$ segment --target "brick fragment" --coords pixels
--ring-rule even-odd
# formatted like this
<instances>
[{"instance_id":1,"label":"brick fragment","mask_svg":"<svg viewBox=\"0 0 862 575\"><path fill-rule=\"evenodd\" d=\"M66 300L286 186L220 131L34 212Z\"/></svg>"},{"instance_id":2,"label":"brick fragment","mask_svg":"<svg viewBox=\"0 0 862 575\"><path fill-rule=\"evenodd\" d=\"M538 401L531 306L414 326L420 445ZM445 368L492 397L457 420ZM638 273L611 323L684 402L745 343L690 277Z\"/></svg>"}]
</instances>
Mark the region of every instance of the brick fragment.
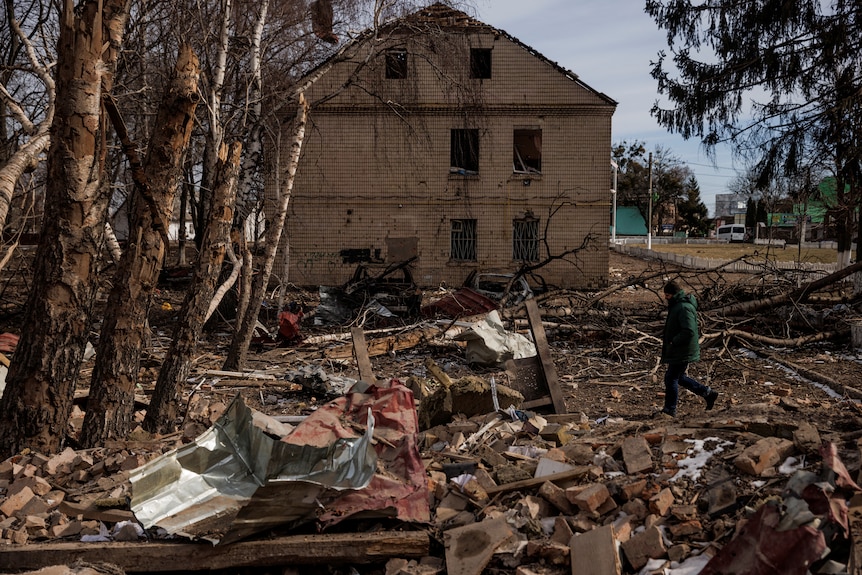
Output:
<instances>
[{"instance_id":1,"label":"brick fragment","mask_svg":"<svg viewBox=\"0 0 862 575\"><path fill-rule=\"evenodd\" d=\"M559 511L567 515L572 514L572 504L567 498L565 490L551 482L546 482L539 488L538 495L547 501Z\"/></svg>"},{"instance_id":2,"label":"brick fragment","mask_svg":"<svg viewBox=\"0 0 862 575\"><path fill-rule=\"evenodd\" d=\"M629 540L621 545L626 557L633 568L639 570L647 563L649 559L656 559L665 557L667 552L660 530L656 526L652 526L630 538Z\"/></svg>"},{"instance_id":3,"label":"brick fragment","mask_svg":"<svg viewBox=\"0 0 862 575\"><path fill-rule=\"evenodd\" d=\"M36 497L36 496L30 488L26 486L16 493L9 496L0 505L0 513L8 517L18 517L22 509L32 500Z\"/></svg>"},{"instance_id":4,"label":"brick fragment","mask_svg":"<svg viewBox=\"0 0 862 575\"><path fill-rule=\"evenodd\" d=\"M36 476L26 476L17 479L9 486L8 495L16 493L25 487L29 487L36 495L41 496L45 495L52 490L51 484L43 478Z\"/></svg>"},{"instance_id":5,"label":"brick fragment","mask_svg":"<svg viewBox=\"0 0 862 575\"><path fill-rule=\"evenodd\" d=\"M630 482L620 487L620 497L625 501L629 501L642 495L646 486L646 479L642 479L636 481Z\"/></svg>"},{"instance_id":6,"label":"brick fragment","mask_svg":"<svg viewBox=\"0 0 862 575\"><path fill-rule=\"evenodd\" d=\"M566 494L569 501L583 511L594 513L610 498L610 494L606 486L601 483L593 483L584 487L570 488L566 490Z\"/></svg>"},{"instance_id":7,"label":"brick fragment","mask_svg":"<svg viewBox=\"0 0 862 575\"><path fill-rule=\"evenodd\" d=\"M672 525L668 528L671 533L674 537L678 537L691 535L702 532L703 528L699 520L690 520L678 524Z\"/></svg>"},{"instance_id":8,"label":"brick fragment","mask_svg":"<svg viewBox=\"0 0 862 575\"><path fill-rule=\"evenodd\" d=\"M653 463L652 454L647 440L642 436L636 437L629 437L624 440L622 444L622 454L627 472L631 475L653 471Z\"/></svg>"},{"instance_id":9,"label":"brick fragment","mask_svg":"<svg viewBox=\"0 0 862 575\"><path fill-rule=\"evenodd\" d=\"M666 517L670 512L670 510L674 503L674 497L672 492L669 488L665 488L656 495L651 498L649 502L649 507L652 512L662 517Z\"/></svg>"},{"instance_id":10,"label":"brick fragment","mask_svg":"<svg viewBox=\"0 0 862 575\"><path fill-rule=\"evenodd\" d=\"M777 465L794 451L794 445L792 441L775 437L766 437L745 449L734 461L734 465L743 472L756 476L760 476L768 469Z\"/></svg>"}]
</instances>

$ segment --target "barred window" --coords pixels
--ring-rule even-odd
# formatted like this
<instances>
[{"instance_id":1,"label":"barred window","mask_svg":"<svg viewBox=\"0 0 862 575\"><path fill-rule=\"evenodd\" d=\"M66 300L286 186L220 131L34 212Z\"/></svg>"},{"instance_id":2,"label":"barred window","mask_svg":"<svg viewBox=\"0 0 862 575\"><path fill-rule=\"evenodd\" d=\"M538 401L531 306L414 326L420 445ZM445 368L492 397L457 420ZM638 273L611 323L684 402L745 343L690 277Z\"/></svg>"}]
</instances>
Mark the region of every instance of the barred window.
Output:
<instances>
[{"instance_id":1,"label":"barred window","mask_svg":"<svg viewBox=\"0 0 862 575\"><path fill-rule=\"evenodd\" d=\"M539 260L539 222L537 219L528 217L523 219L517 219L513 220L513 259L517 261L534 262Z\"/></svg>"},{"instance_id":2,"label":"barred window","mask_svg":"<svg viewBox=\"0 0 862 575\"><path fill-rule=\"evenodd\" d=\"M477 257L476 234L476 219L456 219L451 221L451 240L450 257L452 260L465 261L476 261Z\"/></svg>"}]
</instances>

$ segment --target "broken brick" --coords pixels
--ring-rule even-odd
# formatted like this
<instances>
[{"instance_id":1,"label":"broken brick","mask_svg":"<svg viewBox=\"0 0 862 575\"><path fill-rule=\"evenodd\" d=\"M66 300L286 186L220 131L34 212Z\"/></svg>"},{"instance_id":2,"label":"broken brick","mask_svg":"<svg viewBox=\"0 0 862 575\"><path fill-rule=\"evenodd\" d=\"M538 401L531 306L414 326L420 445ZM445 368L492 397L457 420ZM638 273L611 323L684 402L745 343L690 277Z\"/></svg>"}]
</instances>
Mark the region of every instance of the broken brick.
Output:
<instances>
[{"instance_id":1,"label":"broken brick","mask_svg":"<svg viewBox=\"0 0 862 575\"><path fill-rule=\"evenodd\" d=\"M656 559L665 557L667 552L660 530L656 526L652 526L630 538L627 542L621 544L621 546L626 557L633 568L638 569L642 568L647 563L649 559Z\"/></svg>"},{"instance_id":2,"label":"broken brick","mask_svg":"<svg viewBox=\"0 0 862 575\"><path fill-rule=\"evenodd\" d=\"M606 485L599 483L594 483L586 486L582 486L567 489L566 494L569 501L583 511L591 512L597 512L600 507L610 498L610 494Z\"/></svg>"},{"instance_id":3,"label":"broken brick","mask_svg":"<svg viewBox=\"0 0 862 575\"><path fill-rule=\"evenodd\" d=\"M651 498L649 502L649 507L652 512L662 517L666 517L669 514L670 510L674 503L674 497L672 491L666 487L656 495Z\"/></svg>"},{"instance_id":4,"label":"broken brick","mask_svg":"<svg viewBox=\"0 0 862 575\"><path fill-rule=\"evenodd\" d=\"M567 498L565 490L551 482L544 482L537 493L551 504L559 511L568 515L572 513L572 504Z\"/></svg>"},{"instance_id":5,"label":"broken brick","mask_svg":"<svg viewBox=\"0 0 862 575\"><path fill-rule=\"evenodd\" d=\"M18 516L21 513L22 509L26 507L36 496L30 488L26 486L19 491L6 498L0 506L0 513L8 517Z\"/></svg>"},{"instance_id":6,"label":"broken brick","mask_svg":"<svg viewBox=\"0 0 862 575\"><path fill-rule=\"evenodd\" d=\"M766 437L745 449L734 461L734 465L743 472L756 476L760 476L768 469L777 465L793 452L795 446L792 441L775 437Z\"/></svg>"},{"instance_id":7,"label":"broken brick","mask_svg":"<svg viewBox=\"0 0 862 575\"><path fill-rule=\"evenodd\" d=\"M631 475L653 471L653 465L652 454L647 440L642 436L624 438L622 445L622 454L627 472Z\"/></svg>"}]
</instances>

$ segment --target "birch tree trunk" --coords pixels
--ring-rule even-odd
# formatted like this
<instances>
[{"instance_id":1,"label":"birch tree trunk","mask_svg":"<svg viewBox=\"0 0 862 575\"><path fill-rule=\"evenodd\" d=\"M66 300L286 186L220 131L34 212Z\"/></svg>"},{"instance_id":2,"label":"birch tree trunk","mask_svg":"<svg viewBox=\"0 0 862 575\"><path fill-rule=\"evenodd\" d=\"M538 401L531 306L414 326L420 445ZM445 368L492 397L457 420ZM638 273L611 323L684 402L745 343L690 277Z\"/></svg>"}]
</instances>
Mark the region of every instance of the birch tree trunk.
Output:
<instances>
[{"instance_id":1,"label":"birch tree trunk","mask_svg":"<svg viewBox=\"0 0 862 575\"><path fill-rule=\"evenodd\" d=\"M56 87L48 67L41 63L29 38L23 32L14 18L14 14L9 10L8 17L13 36L22 46L33 69L45 88L47 103L43 119L38 125L34 125L24 111L0 83L0 100L4 105L4 122L7 115L20 123L24 130L31 135L30 139L6 158L0 158L0 222L0 233L5 227L16 184L24 173L36 163L39 155L50 145L50 128L54 119Z\"/></svg>"},{"instance_id":2,"label":"birch tree trunk","mask_svg":"<svg viewBox=\"0 0 862 575\"><path fill-rule=\"evenodd\" d=\"M184 45L180 49L172 83L167 90L157 116L144 168L146 180L137 187L130 223L129 243L121 258L109 297L106 316L103 322L80 443L89 448L110 439L124 439L130 429L134 410L134 392L140 369L140 356L144 341L147 319L152 297L168 246L163 242L165 222L170 221L177 188L180 182L183 158L193 129L200 69L198 61L190 46Z\"/></svg>"},{"instance_id":3,"label":"birch tree trunk","mask_svg":"<svg viewBox=\"0 0 862 575\"><path fill-rule=\"evenodd\" d=\"M208 224L207 218L210 212L210 204L214 193L215 181L218 176L218 165L224 134L221 112L229 46L232 9L232 0L220 0L222 18L220 24L218 44L216 48L215 65L209 77L208 95L207 102L209 113L209 123L204 150L201 186L199 190L199 204L197 221L195 223L195 242L200 250L202 243L202 231Z\"/></svg>"},{"instance_id":4,"label":"birch tree trunk","mask_svg":"<svg viewBox=\"0 0 862 575\"><path fill-rule=\"evenodd\" d=\"M284 188L280 190L280 195L276 213L272 217L265 236L264 258L260 271L253 281L250 300L244 316L238 319L239 329L235 331L224 365L225 370L238 370L243 367L271 274L284 225L297 167L305 135L308 107L304 94L300 91L298 109L285 178ZM277 179L281 175L276 173Z\"/></svg>"},{"instance_id":5,"label":"birch tree trunk","mask_svg":"<svg viewBox=\"0 0 862 575\"><path fill-rule=\"evenodd\" d=\"M217 169L217 178L209 221L204 234L191 285L184 301L178 325L174 333L171 345L161 368L154 393L144 421L144 429L156 433L169 433L174 430L179 412L180 394L191 370L192 356L204 324L204 316L211 302L224 258L232 220L240 161L241 145L236 141L229 149L223 144Z\"/></svg>"},{"instance_id":6,"label":"birch tree trunk","mask_svg":"<svg viewBox=\"0 0 862 575\"><path fill-rule=\"evenodd\" d=\"M61 17L56 75L57 105L52 127L52 144L49 150L44 224L35 262L33 285L28 298L21 337L9 370L5 392L0 402L0 453L4 457L26 448L47 454L57 452L65 441L74 392L91 324L90 315L97 291L95 276L105 228L109 186L100 186L105 152L105 124L102 113L102 95L111 91L114 70L128 13L124 0L86 0L75 6L72 0L65 0Z\"/></svg>"},{"instance_id":7,"label":"birch tree trunk","mask_svg":"<svg viewBox=\"0 0 862 575\"><path fill-rule=\"evenodd\" d=\"M233 270L229 277L219 289L210 307L210 314L216 309L224 296L233 286L241 272L243 280L240 285L236 317L241 318L249 303L251 279L253 272L252 265L244 265L252 260L248 246L246 226L249 215L254 211L255 205L253 195L255 174L260 168L262 152L262 131L261 118L262 108L261 43L268 10L268 0L263 0L260 5L260 9L251 42L251 79L248 98L249 103L246 124L250 127L249 136L244 151L241 169L241 176L237 191L236 220L235 225L238 230L239 240L235 243L238 253L231 260ZM239 321L233 328L238 329Z\"/></svg>"}]
</instances>

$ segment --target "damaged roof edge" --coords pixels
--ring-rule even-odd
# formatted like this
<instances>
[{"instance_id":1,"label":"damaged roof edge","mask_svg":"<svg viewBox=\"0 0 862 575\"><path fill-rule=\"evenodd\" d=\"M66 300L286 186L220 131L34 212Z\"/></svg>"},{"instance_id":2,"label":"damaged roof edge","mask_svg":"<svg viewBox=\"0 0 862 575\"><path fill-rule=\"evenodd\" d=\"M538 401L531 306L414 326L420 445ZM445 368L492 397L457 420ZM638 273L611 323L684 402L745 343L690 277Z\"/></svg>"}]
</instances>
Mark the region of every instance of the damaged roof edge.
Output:
<instances>
[{"instance_id":1,"label":"damaged roof edge","mask_svg":"<svg viewBox=\"0 0 862 575\"><path fill-rule=\"evenodd\" d=\"M434 25L441 28L469 30L471 32L482 32L504 37L529 53L552 67L578 85L602 99L609 105L616 107L619 102L582 81L577 74L545 56L537 50L505 31L494 27L444 4L436 3L404 17L385 23L381 28L395 30L401 23L406 24L420 16L427 16L420 20L420 24L427 26ZM380 31L369 28L362 32L357 37L341 46L337 51L304 74L297 84L305 87L311 79L322 74L348 52L370 40L379 39ZM457 24L453 15L458 15Z\"/></svg>"}]
</instances>

